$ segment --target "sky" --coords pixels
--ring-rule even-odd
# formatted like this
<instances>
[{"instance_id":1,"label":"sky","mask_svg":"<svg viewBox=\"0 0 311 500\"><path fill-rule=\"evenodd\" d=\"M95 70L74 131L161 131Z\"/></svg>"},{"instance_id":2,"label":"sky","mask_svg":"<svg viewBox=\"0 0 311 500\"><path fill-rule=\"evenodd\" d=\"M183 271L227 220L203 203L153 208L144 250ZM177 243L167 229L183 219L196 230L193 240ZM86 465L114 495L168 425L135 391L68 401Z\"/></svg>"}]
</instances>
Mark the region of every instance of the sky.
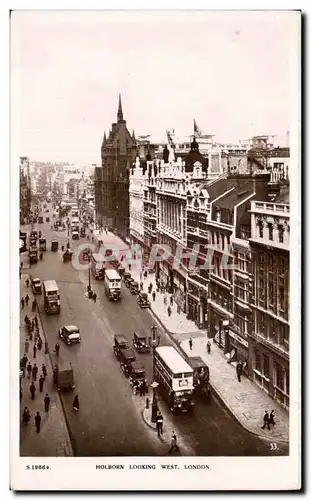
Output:
<instances>
[{"instance_id":1,"label":"sky","mask_svg":"<svg viewBox=\"0 0 311 500\"><path fill-rule=\"evenodd\" d=\"M299 13L282 11L225 12L201 11L14 11L11 18L11 65L12 101L15 112L12 118L20 156L27 156L32 160L69 161L80 164L95 163L100 164L100 151L103 134L108 132L112 122L116 121L118 94L122 95L123 113L130 133L134 128L136 136L150 134L154 140L165 140L165 129L174 129L178 136L193 134L193 117L204 133L215 134L216 140L228 142L261 134L282 135L291 128L291 103L294 97L293 74L299 68L294 63L299 47Z\"/></svg>"}]
</instances>

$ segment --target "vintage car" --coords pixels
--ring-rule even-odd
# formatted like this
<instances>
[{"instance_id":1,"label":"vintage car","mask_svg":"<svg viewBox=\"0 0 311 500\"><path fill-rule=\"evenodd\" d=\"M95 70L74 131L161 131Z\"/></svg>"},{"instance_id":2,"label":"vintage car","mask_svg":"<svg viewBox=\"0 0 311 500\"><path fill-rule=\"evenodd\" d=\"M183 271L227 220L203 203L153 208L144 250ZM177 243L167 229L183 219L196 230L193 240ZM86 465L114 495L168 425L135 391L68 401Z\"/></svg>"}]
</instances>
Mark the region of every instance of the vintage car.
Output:
<instances>
[{"instance_id":1,"label":"vintage car","mask_svg":"<svg viewBox=\"0 0 311 500\"><path fill-rule=\"evenodd\" d=\"M39 249L42 251L46 251L46 238L42 237L39 240Z\"/></svg>"},{"instance_id":2,"label":"vintage car","mask_svg":"<svg viewBox=\"0 0 311 500\"><path fill-rule=\"evenodd\" d=\"M134 331L133 340L133 346L139 353L143 353L150 352L150 347L148 344L147 336L144 334L139 334L135 332Z\"/></svg>"},{"instance_id":3,"label":"vintage car","mask_svg":"<svg viewBox=\"0 0 311 500\"><path fill-rule=\"evenodd\" d=\"M38 238L38 232L36 230L32 230L30 234L30 239L33 239L37 240Z\"/></svg>"},{"instance_id":4,"label":"vintage car","mask_svg":"<svg viewBox=\"0 0 311 500\"><path fill-rule=\"evenodd\" d=\"M130 277L131 279L131 273L127 271L128 272L124 272L123 274L123 278L125 285L126 283L126 282Z\"/></svg>"},{"instance_id":5,"label":"vintage car","mask_svg":"<svg viewBox=\"0 0 311 500\"><path fill-rule=\"evenodd\" d=\"M121 277L123 276L125 272L125 268L121 265L120 266L118 269L118 271Z\"/></svg>"},{"instance_id":6,"label":"vintage car","mask_svg":"<svg viewBox=\"0 0 311 500\"><path fill-rule=\"evenodd\" d=\"M209 368L206 364L201 357L190 357L186 360L193 370L193 377L194 395L200 398L204 399L208 399L210 395L209 376Z\"/></svg>"},{"instance_id":7,"label":"vintage car","mask_svg":"<svg viewBox=\"0 0 311 500\"><path fill-rule=\"evenodd\" d=\"M72 239L74 240L78 240L79 238L79 232L77 231L73 231L72 234Z\"/></svg>"},{"instance_id":8,"label":"vintage car","mask_svg":"<svg viewBox=\"0 0 311 500\"><path fill-rule=\"evenodd\" d=\"M40 279L38 278L32 278L31 281L31 286L32 290L35 295L40 294L42 294L42 284Z\"/></svg>"},{"instance_id":9,"label":"vintage car","mask_svg":"<svg viewBox=\"0 0 311 500\"><path fill-rule=\"evenodd\" d=\"M133 350L129 348L126 349L124 349L120 350L119 358L120 364L122 370L128 378L131 374L131 370L132 370L131 364L137 359Z\"/></svg>"},{"instance_id":10,"label":"vintage car","mask_svg":"<svg viewBox=\"0 0 311 500\"><path fill-rule=\"evenodd\" d=\"M53 371L53 377L54 383L57 387L58 390L71 390L75 388L73 368L70 362L62 362L60 366L55 365Z\"/></svg>"},{"instance_id":11,"label":"vintage car","mask_svg":"<svg viewBox=\"0 0 311 500\"><path fill-rule=\"evenodd\" d=\"M143 308L150 308L150 302L148 298L148 294L143 292L139 292L138 296L137 297L137 301L140 307Z\"/></svg>"},{"instance_id":12,"label":"vintage car","mask_svg":"<svg viewBox=\"0 0 311 500\"><path fill-rule=\"evenodd\" d=\"M129 345L127 338L124 335L120 334L119 335L115 335L114 340L114 348L113 346L114 353L119 360L121 350L126 349L130 346Z\"/></svg>"},{"instance_id":13,"label":"vintage car","mask_svg":"<svg viewBox=\"0 0 311 500\"><path fill-rule=\"evenodd\" d=\"M81 228L80 231L80 235L81 237L85 237L86 233L85 228Z\"/></svg>"},{"instance_id":14,"label":"vintage car","mask_svg":"<svg viewBox=\"0 0 311 500\"><path fill-rule=\"evenodd\" d=\"M140 383L144 383L146 388L146 392L148 392L148 389L145 370L144 366L139 362L138 361L134 361L130 364L129 368L130 372L129 379L129 381L132 386L135 385L139 385Z\"/></svg>"},{"instance_id":15,"label":"vintage car","mask_svg":"<svg viewBox=\"0 0 311 500\"><path fill-rule=\"evenodd\" d=\"M56 252L58 251L58 241L56 240L52 240L51 245L51 251Z\"/></svg>"},{"instance_id":16,"label":"vintage car","mask_svg":"<svg viewBox=\"0 0 311 500\"><path fill-rule=\"evenodd\" d=\"M139 293L139 283L135 281L130 281L129 286L129 287L131 294L136 295Z\"/></svg>"},{"instance_id":17,"label":"vintage car","mask_svg":"<svg viewBox=\"0 0 311 500\"><path fill-rule=\"evenodd\" d=\"M125 286L130 289L131 283L134 283L135 282L134 278L130 277L128 278L127 278L125 282Z\"/></svg>"},{"instance_id":18,"label":"vintage car","mask_svg":"<svg viewBox=\"0 0 311 500\"><path fill-rule=\"evenodd\" d=\"M72 260L72 254L73 254L71 250L69 249L67 249L63 254L63 261L64 263L69 262Z\"/></svg>"},{"instance_id":19,"label":"vintage car","mask_svg":"<svg viewBox=\"0 0 311 500\"><path fill-rule=\"evenodd\" d=\"M49 223L50 221L50 217L46 217L46 222Z\"/></svg>"},{"instance_id":20,"label":"vintage car","mask_svg":"<svg viewBox=\"0 0 311 500\"><path fill-rule=\"evenodd\" d=\"M58 333L60 338L65 341L67 345L71 345L73 343L80 343L81 339L80 332L78 327L74 325L67 325L59 329Z\"/></svg>"}]
</instances>

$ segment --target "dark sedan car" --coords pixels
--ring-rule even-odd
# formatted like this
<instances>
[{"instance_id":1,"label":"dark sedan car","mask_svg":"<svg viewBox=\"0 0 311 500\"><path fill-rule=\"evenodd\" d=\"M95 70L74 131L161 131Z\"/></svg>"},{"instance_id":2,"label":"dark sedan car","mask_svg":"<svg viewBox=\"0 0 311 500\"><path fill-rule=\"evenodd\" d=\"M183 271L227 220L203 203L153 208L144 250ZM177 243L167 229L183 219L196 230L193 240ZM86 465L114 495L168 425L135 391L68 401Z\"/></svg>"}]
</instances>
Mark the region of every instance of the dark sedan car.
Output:
<instances>
[{"instance_id":1,"label":"dark sedan car","mask_svg":"<svg viewBox=\"0 0 311 500\"><path fill-rule=\"evenodd\" d=\"M35 295L40 294L42 294L42 287L41 280L38 278L33 278L31 281L31 286L32 290Z\"/></svg>"},{"instance_id":2,"label":"dark sedan car","mask_svg":"<svg viewBox=\"0 0 311 500\"><path fill-rule=\"evenodd\" d=\"M59 329L59 337L63 340L69 345L73 343L80 343L81 339L80 332L78 327L74 325L68 325Z\"/></svg>"}]
</instances>

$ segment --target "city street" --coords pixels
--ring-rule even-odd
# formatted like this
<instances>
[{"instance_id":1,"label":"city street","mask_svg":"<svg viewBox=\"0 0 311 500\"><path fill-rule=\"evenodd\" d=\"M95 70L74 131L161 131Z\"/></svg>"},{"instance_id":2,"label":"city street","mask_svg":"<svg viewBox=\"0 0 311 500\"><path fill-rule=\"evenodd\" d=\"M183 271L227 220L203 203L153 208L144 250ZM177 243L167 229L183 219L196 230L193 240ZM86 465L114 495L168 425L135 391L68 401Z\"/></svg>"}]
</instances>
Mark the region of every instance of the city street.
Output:
<instances>
[{"instance_id":1,"label":"city street","mask_svg":"<svg viewBox=\"0 0 311 500\"><path fill-rule=\"evenodd\" d=\"M60 363L70 361L74 369L76 388L75 393L62 393L70 433L73 439L73 448L77 456L164 455L168 450L157 437L155 432L144 423L141 414L141 403L138 396L133 395L128 381L121 370L120 366L113 353L113 338L115 334L125 334L131 344L134 331L150 335L151 327L156 322L149 311L140 309L134 296L123 285L123 299L117 303L109 302L105 295L103 282L92 280L92 287L97 293L96 304L85 296L88 282L88 271L77 271L71 263L63 263L60 247L67 244L67 230L63 232L53 232L50 224L37 225L47 239L47 248L42 261L32 265L29 271L32 276L42 280L55 279L60 289L61 311L59 315L48 316L44 311L42 296L38 298L39 310L43 328L47 337L53 361ZM163 403L164 427L167 420L173 422L176 433L183 440L185 449L189 455L214 456L251 456L285 454L289 451L285 445L277 451L271 451L268 441L262 441L249 433L237 423L235 419L215 397L209 405L201 403L197 405L193 416L174 417ZM52 349L58 339L57 333L58 327L69 324L77 325L80 329L82 340L81 344L68 347L61 340L60 357L58 361ZM136 355L143 363L146 369L148 383L152 382L152 355ZM72 409L73 395L79 393L80 403L80 411L75 413ZM162 345L170 345L173 341L158 327ZM51 239L59 240L59 252L51 252ZM88 240L81 239L70 243L72 248ZM50 204L50 217L53 210Z\"/></svg>"}]
</instances>

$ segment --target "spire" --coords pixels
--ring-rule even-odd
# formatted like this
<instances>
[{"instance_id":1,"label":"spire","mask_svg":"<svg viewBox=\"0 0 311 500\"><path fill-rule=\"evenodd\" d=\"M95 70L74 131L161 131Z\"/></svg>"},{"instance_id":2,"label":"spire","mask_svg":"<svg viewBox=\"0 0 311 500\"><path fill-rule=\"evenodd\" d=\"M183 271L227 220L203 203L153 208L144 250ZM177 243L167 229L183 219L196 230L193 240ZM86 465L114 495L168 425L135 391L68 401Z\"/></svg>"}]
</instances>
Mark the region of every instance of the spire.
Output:
<instances>
[{"instance_id":1,"label":"spire","mask_svg":"<svg viewBox=\"0 0 311 500\"><path fill-rule=\"evenodd\" d=\"M134 129L132 133L132 138L133 142L136 142L136 137L135 136Z\"/></svg>"},{"instance_id":2,"label":"spire","mask_svg":"<svg viewBox=\"0 0 311 500\"><path fill-rule=\"evenodd\" d=\"M104 131L103 141L102 145L104 146L106 143L107 141L106 134Z\"/></svg>"},{"instance_id":3,"label":"spire","mask_svg":"<svg viewBox=\"0 0 311 500\"><path fill-rule=\"evenodd\" d=\"M122 109L121 94L119 94L119 98L118 109L117 118L118 122L123 121L123 113Z\"/></svg>"}]
</instances>

